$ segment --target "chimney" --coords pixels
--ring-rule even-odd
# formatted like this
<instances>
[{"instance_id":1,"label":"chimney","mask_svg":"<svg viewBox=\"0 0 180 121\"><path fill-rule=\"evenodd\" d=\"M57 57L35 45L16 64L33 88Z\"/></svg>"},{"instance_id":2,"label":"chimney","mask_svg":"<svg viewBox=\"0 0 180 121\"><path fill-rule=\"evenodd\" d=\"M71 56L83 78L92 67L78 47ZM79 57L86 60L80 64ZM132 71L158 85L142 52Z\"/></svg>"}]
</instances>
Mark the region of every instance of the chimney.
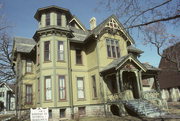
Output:
<instances>
[{"instance_id":1,"label":"chimney","mask_svg":"<svg viewBox=\"0 0 180 121\"><path fill-rule=\"evenodd\" d=\"M89 22L90 22L90 30L93 30L96 26L96 18L94 17L92 17Z\"/></svg>"}]
</instances>

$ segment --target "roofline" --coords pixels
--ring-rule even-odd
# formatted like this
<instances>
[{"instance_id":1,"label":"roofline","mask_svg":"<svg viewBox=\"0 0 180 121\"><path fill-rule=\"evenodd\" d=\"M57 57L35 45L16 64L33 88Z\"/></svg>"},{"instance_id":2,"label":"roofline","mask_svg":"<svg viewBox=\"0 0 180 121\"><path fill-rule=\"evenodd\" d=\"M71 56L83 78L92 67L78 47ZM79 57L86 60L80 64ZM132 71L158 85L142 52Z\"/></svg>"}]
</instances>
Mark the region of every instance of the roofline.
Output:
<instances>
[{"instance_id":1,"label":"roofline","mask_svg":"<svg viewBox=\"0 0 180 121\"><path fill-rule=\"evenodd\" d=\"M49 6L37 9L36 13L35 13L34 17L37 21L39 18L38 19L40 12L45 11L52 9L62 10L68 12L72 17L72 15L69 9L64 8L54 5L50 5L52 6Z\"/></svg>"}]
</instances>

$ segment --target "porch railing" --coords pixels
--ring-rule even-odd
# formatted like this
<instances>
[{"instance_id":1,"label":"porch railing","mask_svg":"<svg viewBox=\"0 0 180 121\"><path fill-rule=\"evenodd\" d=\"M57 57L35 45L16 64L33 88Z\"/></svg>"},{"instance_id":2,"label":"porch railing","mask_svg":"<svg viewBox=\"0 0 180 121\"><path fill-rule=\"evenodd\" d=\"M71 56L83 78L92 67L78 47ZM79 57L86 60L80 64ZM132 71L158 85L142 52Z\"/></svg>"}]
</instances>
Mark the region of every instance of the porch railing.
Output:
<instances>
[{"instance_id":1,"label":"porch railing","mask_svg":"<svg viewBox=\"0 0 180 121\"><path fill-rule=\"evenodd\" d=\"M149 100L156 99L160 99L160 93L155 90L150 90L152 91L144 91L143 94L143 98Z\"/></svg>"},{"instance_id":2,"label":"porch railing","mask_svg":"<svg viewBox=\"0 0 180 121\"><path fill-rule=\"evenodd\" d=\"M126 90L123 92L112 94L107 95L107 102L113 102L121 100L122 101L133 100L133 98L134 100L133 95L131 90Z\"/></svg>"}]
</instances>

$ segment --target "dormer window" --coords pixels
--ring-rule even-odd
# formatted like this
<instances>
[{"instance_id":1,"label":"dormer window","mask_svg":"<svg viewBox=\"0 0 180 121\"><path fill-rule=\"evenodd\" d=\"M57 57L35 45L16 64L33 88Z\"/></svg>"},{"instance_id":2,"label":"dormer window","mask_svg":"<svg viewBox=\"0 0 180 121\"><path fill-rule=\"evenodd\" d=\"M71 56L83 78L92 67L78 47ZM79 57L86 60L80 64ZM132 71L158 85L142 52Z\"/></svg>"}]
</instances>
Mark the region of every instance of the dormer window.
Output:
<instances>
[{"instance_id":1,"label":"dormer window","mask_svg":"<svg viewBox=\"0 0 180 121\"><path fill-rule=\"evenodd\" d=\"M50 24L50 13L47 13L46 16L46 26L49 26Z\"/></svg>"},{"instance_id":2,"label":"dormer window","mask_svg":"<svg viewBox=\"0 0 180 121\"><path fill-rule=\"evenodd\" d=\"M61 17L61 13L57 13L57 25L60 26L61 26L61 20L62 22Z\"/></svg>"}]
</instances>

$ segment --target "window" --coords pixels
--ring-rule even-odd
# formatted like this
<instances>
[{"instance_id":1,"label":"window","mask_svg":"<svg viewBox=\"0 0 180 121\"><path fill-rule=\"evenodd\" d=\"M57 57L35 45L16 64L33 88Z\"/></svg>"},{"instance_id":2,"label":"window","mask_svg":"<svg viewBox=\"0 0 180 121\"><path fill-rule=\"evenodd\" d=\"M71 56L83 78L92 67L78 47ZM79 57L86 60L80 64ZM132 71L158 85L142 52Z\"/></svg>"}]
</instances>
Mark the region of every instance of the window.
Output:
<instances>
[{"instance_id":1,"label":"window","mask_svg":"<svg viewBox=\"0 0 180 121\"><path fill-rule=\"evenodd\" d=\"M46 41L44 44L44 61L50 61L50 41Z\"/></svg>"},{"instance_id":2,"label":"window","mask_svg":"<svg viewBox=\"0 0 180 121\"><path fill-rule=\"evenodd\" d=\"M46 76L45 79L45 100L51 100L52 98L52 92L51 81L51 77L50 76Z\"/></svg>"},{"instance_id":3,"label":"window","mask_svg":"<svg viewBox=\"0 0 180 121\"><path fill-rule=\"evenodd\" d=\"M65 80L65 76L59 76L59 96L60 100L63 100L64 99L65 101L66 97L66 87L65 83L66 85Z\"/></svg>"},{"instance_id":4,"label":"window","mask_svg":"<svg viewBox=\"0 0 180 121\"><path fill-rule=\"evenodd\" d=\"M52 118L52 110L50 108L48 112L49 112L49 118Z\"/></svg>"},{"instance_id":5,"label":"window","mask_svg":"<svg viewBox=\"0 0 180 121\"><path fill-rule=\"evenodd\" d=\"M38 78L38 103L40 103L40 78Z\"/></svg>"},{"instance_id":6,"label":"window","mask_svg":"<svg viewBox=\"0 0 180 121\"><path fill-rule=\"evenodd\" d=\"M65 113L66 109L60 109L60 118L64 118L65 117Z\"/></svg>"},{"instance_id":7,"label":"window","mask_svg":"<svg viewBox=\"0 0 180 121\"><path fill-rule=\"evenodd\" d=\"M76 50L76 64L82 64L82 51L80 50Z\"/></svg>"},{"instance_id":8,"label":"window","mask_svg":"<svg viewBox=\"0 0 180 121\"><path fill-rule=\"evenodd\" d=\"M4 97L4 92L0 92L0 97Z\"/></svg>"},{"instance_id":9,"label":"window","mask_svg":"<svg viewBox=\"0 0 180 121\"><path fill-rule=\"evenodd\" d=\"M117 58L119 58L120 57L120 53L119 44L118 40L112 39L106 39L107 49L107 53L108 57Z\"/></svg>"},{"instance_id":10,"label":"window","mask_svg":"<svg viewBox=\"0 0 180 121\"><path fill-rule=\"evenodd\" d=\"M61 13L57 13L57 25L60 26L61 26Z\"/></svg>"},{"instance_id":11,"label":"window","mask_svg":"<svg viewBox=\"0 0 180 121\"><path fill-rule=\"evenodd\" d=\"M38 44L37 49L37 63L39 66L40 62L40 46Z\"/></svg>"},{"instance_id":12,"label":"window","mask_svg":"<svg viewBox=\"0 0 180 121\"><path fill-rule=\"evenodd\" d=\"M33 100L32 95L32 85L26 85L26 103L28 104L32 104L32 98Z\"/></svg>"},{"instance_id":13,"label":"window","mask_svg":"<svg viewBox=\"0 0 180 121\"><path fill-rule=\"evenodd\" d=\"M85 115L86 114L85 107L78 107L79 116L80 115Z\"/></svg>"},{"instance_id":14,"label":"window","mask_svg":"<svg viewBox=\"0 0 180 121\"><path fill-rule=\"evenodd\" d=\"M59 61L63 61L64 59L64 43L62 41L58 41L58 59Z\"/></svg>"},{"instance_id":15,"label":"window","mask_svg":"<svg viewBox=\"0 0 180 121\"><path fill-rule=\"evenodd\" d=\"M49 26L50 24L50 13L47 13L46 16L46 26Z\"/></svg>"},{"instance_id":16,"label":"window","mask_svg":"<svg viewBox=\"0 0 180 121\"><path fill-rule=\"evenodd\" d=\"M93 97L96 98L97 96L97 92L96 83L96 79L95 75L92 76L92 80L93 92Z\"/></svg>"},{"instance_id":17,"label":"window","mask_svg":"<svg viewBox=\"0 0 180 121\"><path fill-rule=\"evenodd\" d=\"M26 63L26 72L28 73L32 73L32 61L31 60L27 60Z\"/></svg>"},{"instance_id":18,"label":"window","mask_svg":"<svg viewBox=\"0 0 180 121\"><path fill-rule=\"evenodd\" d=\"M85 98L84 89L84 82L83 77L77 77L77 89L78 95L78 99L84 99Z\"/></svg>"}]
</instances>

